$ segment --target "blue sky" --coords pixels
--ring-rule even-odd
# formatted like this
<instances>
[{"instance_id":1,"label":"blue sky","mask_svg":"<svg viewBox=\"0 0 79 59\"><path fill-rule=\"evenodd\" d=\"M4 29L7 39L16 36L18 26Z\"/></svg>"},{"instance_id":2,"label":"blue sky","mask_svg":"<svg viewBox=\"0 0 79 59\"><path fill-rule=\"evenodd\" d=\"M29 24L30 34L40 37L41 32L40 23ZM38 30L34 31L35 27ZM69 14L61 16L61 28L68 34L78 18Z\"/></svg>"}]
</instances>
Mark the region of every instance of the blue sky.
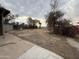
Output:
<instances>
[{"instance_id":1,"label":"blue sky","mask_svg":"<svg viewBox=\"0 0 79 59\"><path fill-rule=\"evenodd\" d=\"M6 8L10 10L11 10L12 13L21 15L22 16L29 16L41 18L45 18L44 17L50 10L50 0L0 0L0 4ZM69 17L78 17L79 15L79 0L58 0L59 2L59 7L61 10L61 11L65 12L65 15Z\"/></svg>"}]
</instances>

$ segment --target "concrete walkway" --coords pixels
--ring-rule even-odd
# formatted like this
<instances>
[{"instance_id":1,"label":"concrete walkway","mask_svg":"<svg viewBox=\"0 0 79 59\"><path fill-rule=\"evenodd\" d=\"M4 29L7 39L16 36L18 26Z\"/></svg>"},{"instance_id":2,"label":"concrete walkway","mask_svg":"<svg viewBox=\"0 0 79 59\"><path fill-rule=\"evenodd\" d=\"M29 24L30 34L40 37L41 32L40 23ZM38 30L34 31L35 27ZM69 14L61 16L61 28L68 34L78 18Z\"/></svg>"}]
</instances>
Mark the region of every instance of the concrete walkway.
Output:
<instances>
[{"instance_id":1,"label":"concrete walkway","mask_svg":"<svg viewBox=\"0 0 79 59\"><path fill-rule=\"evenodd\" d=\"M5 34L5 36L3 37L0 36L0 59L64 59L64 58L52 52L38 46L27 41L21 39L17 37L10 34Z\"/></svg>"},{"instance_id":2,"label":"concrete walkway","mask_svg":"<svg viewBox=\"0 0 79 59\"><path fill-rule=\"evenodd\" d=\"M71 46L75 48L79 51L79 42L78 42L73 39L67 38L67 43L71 45Z\"/></svg>"},{"instance_id":3,"label":"concrete walkway","mask_svg":"<svg viewBox=\"0 0 79 59\"><path fill-rule=\"evenodd\" d=\"M21 56L17 59L65 59L60 56L52 52L38 46L33 46L32 48L27 51Z\"/></svg>"}]
</instances>

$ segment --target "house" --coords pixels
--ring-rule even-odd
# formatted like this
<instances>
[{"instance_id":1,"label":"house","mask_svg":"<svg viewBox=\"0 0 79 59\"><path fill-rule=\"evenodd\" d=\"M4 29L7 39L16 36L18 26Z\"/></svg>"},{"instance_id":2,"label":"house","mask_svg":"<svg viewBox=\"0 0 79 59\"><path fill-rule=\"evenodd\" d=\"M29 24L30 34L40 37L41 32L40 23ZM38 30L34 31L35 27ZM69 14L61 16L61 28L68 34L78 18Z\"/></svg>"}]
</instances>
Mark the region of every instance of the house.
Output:
<instances>
[{"instance_id":1,"label":"house","mask_svg":"<svg viewBox=\"0 0 79 59\"><path fill-rule=\"evenodd\" d=\"M0 7L0 35L3 35L3 18L5 18L10 12L10 11L2 7Z\"/></svg>"}]
</instances>

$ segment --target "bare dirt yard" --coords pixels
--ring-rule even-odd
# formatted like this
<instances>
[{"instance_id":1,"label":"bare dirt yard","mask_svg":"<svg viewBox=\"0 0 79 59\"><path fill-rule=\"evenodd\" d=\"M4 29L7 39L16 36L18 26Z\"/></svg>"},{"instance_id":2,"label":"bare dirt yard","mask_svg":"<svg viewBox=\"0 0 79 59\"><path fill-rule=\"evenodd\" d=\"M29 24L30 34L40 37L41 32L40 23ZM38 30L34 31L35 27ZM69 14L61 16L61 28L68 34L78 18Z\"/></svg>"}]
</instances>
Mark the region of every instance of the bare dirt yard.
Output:
<instances>
[{"instance_id":1,"label":"bare dirt yard","mask_svg":"<svg viewBox=\"0 0 79 59\"><path fill-rule=\"evenodd\" d=\"M10 33L17 36L22 39L25 40L29 41L35 44L47 49L58 54L66 59L79 59L79 49L78 45L79 47L79 42L74 40L73 38L69 38L62 36L51 34L53 35L48 34L48 31L44 29L26 29L28 30L15 31L11 31ZM77 38L77 40L78 40L78 39Z\"/></svg>"}]
</instances>

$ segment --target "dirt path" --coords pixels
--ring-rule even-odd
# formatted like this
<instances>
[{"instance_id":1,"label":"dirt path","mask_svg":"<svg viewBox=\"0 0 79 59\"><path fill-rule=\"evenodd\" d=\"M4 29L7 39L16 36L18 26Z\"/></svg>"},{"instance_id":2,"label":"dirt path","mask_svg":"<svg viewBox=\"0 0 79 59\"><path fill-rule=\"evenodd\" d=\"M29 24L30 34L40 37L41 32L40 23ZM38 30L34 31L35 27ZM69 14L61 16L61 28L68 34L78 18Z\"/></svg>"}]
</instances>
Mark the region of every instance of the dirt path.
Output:
<instances>
[{"instance_id":1,"label":"dirt path","mask_svg":"<svg viewBox=\"0 0 79 59\"><path fill-rule=\"evenodd\" d=\"M52 36L47 33L46 30L42 29L41 30L39 29L35 30L26 30L20 31L16 31L10 32L13 34L25 40L27 40L42 47L54 52L60 55L66 59L79 59L79 53L78 49L77 49L73 47L67 42L67 38L65 37L64 37L53 35Z\"/></svg>"}]
</instances>

